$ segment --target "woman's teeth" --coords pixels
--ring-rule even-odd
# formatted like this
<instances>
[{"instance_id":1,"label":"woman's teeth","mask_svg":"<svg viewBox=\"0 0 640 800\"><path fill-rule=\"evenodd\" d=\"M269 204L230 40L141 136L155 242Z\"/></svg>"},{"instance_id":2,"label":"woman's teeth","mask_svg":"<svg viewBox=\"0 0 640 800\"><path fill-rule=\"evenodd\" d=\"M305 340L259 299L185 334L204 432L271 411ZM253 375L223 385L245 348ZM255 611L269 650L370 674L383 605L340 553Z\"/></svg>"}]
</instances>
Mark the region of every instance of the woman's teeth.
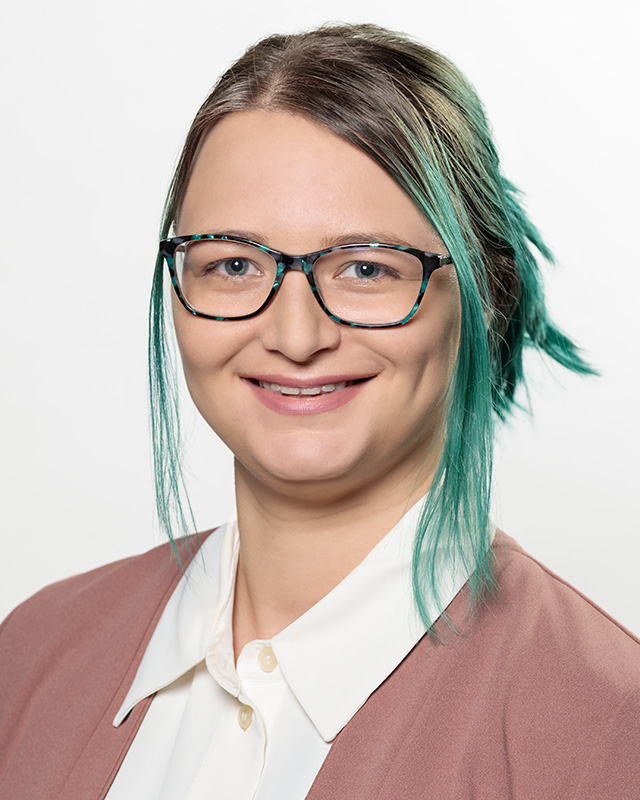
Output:
<instances>
[{"instance_id":1,"label":"woman's teeth","mask_svg":"<svg viewBox=\"0 0 640 800\"><path fill-rule=\"evenodd\" d=\"M339 390L344 389L349 382L345 381L334 383L302 388L301 387L285 386L274 383L259 381L260 386L271 391L285 395L297 395L310 396L333 392Z\"/></svg>"}]
</instances>

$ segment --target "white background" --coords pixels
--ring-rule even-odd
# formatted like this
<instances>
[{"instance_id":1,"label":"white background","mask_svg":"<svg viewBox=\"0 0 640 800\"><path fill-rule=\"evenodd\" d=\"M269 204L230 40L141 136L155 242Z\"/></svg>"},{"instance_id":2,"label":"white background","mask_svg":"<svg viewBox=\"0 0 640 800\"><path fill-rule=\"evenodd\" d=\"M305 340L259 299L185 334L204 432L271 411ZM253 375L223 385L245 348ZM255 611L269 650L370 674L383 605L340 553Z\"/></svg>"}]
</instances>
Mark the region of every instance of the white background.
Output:
<instances>
[{"instance_id":1,"label":"white background","mask_svg":"<svg viewBox=\"0 0 640 800\"><path fill-rule=\"evenodd\" d=\"M604 377L584 380L534 364L533 422L522 415L501 438L496 469L496 518L509 534L631 628L640 632L639 565L638 411L639 381L638 133L639 19L635 2L461 0L372 2L329 0L316 4L287 1L218 3L195 0L113 0L99 4L85 0L21 0L2 16L0 155L1 286L0 347L2 352L0 616L47 582L153 546L161 540L153 514L146 408L146 315L160 211L172 169L191 118L220 72L252 42L273 31L295 31L327 21L369 21L406 31L447 54L468 74L485 102L508 176L525 191L528 209L557 255L560 268L546 272L550 305L560 324L579 341ZM199 525L206 527L224 521L232 505L231 457L192 413L190 470Z\"/></svg>"}]
</instances>

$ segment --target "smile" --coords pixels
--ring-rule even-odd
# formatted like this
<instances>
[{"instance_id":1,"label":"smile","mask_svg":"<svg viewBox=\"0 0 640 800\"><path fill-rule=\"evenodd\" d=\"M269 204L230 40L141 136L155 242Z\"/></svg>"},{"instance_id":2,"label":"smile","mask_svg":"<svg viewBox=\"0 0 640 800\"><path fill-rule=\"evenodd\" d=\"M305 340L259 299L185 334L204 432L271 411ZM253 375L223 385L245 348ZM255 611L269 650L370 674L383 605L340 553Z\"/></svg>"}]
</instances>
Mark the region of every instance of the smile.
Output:
<instances>
[{"instance_id":1,"label":"smile","mask_svg":"<svg viewBox=\"0 0 640 800\"><path fill-rule=\"evenodd\" d=\"M348 378L347 374L343 376L336 375L316 378L317 384L311 379L307 380L293 377L285 379L284 376L272 375L265 375L261 378L247 378L246 383L260 403L271 411L286 415L312 415L335 411L349 403L358 395L374 376Z\"/></svg>"},{"instance_id":2,"label":"smile","mask_svg":"<svg viewBox=\"0 0 640 800\"><path fill-rule=\"evenodd\" d=\"M276 383L261 381L257 381L260 387L275 393L292 396L314 396L322 394L327 394L344 389L347 385L351 385L355 381L344 381L307 387L285 386Z\"/></svg>"}]
</instances>

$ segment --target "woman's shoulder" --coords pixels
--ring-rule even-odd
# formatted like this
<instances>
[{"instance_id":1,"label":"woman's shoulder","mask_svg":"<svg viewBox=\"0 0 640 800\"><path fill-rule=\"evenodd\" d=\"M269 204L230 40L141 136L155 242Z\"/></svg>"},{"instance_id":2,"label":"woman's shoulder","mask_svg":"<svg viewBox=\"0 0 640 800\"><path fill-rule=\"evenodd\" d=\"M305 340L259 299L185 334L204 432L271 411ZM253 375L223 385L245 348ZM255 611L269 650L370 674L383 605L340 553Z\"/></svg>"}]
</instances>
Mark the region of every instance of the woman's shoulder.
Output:
<instances>
[{"instance_id":1,"label":"woman's shoulder","mask_svg":"<svg viewBox=\"0 0 640 800\"><path fill-rule=\"evenodd\" d=\"M35 626L50 635L65 628L73 620L77 625L84 619L95 619L96 613L105 618L116 616L125 608L160 601L166 592L171 590L180 579L184 570L204 541L213 531L209 530L196 536L186 537L176 541L173 547L168 541L140 554L129 556L49 584L24 601L13 610L0 626L0 646L9 631L18 626L25 636L28 628ZM55 620L55 627L49 627Z\"/></svg>"},{"instance_id":2,"label":"woman's shoulder","mask_svg":"<svg viewBox=\"0 0 640 800\"><path fill-rule=\"evenodd\" d=\"M583 593L523 549L514 539L499 531L495 544L497 592L491 606L496 613L500 613L511 634L523 645L536 646L548 651L557 648L564 661L579 656L595 669L598 674L605 675L609 664L618 676L626 675L637 683L640 679L640 639Z\"/></svg>"},{"instance_id":3,"label":"woman's shoulder","mask_svg":"<svg viewBox=\"0 0 640 800\"><path fill-rule=\"evenodd\" d=\"M421 641L422 658L415 674L428 675L430 683L424 691L431 692L431 684L444 674L456 679L442 688L438 702L457 706L455 714L449 707L447 716L468 719L476 708L478 718L493 718L497 729L504 724L532 749L534 741L541 752L551 747L562 753L572 749L586 753L600 736L606 741L610 725L636 737L633 751L637 752L640 733L640 640L586 596L524 550L515 540L498 530L493 546L495 590L482 601L471 616L464 591L456 597L446 612L461 635L447 634L444 648L426 638Z\"/></svg>"},{"instance_id":4,"label":"woman's shoulder","mask_svg":"<svg viewBox=\"0 0 640 800\"><path fill-rule=\"evenodd\" d=\"M176 559L176 549L167 542L141 554L121 559L48 585L16 607L0 626L0 672L5 676L15 673L16 678L26 671L36 673L53 660L58 661L63 653L74 653L78 662L82 661L85 653L88 658L95 657L97 650L108 655L110 648L120 649L145 637L182 576L185 567L211 531L179 540L175 543L182 560Z\"/></svg>"},{"instance_id":5,"label":"woman's shoulder","mask_svg":"<svg viewBox=\"0 0 640 800\"><path fill-rule=\"evenodd\" d=\"M640 773L640 640L588 597L520 547L514 540L500 533L495 544L498 591L480 617L480 629L486 636L482 650L494 681L491 701L512 733L512 743L516 750L534 756L548 780L547 791L535 796L554 796L550 788L567 781L565 796L572 796L568 785L581 787L574 796L608 798L635 797Z\"/></svg>"},{"instance_id":6,"label":"woman's shoulder","mask_svg":"<svg viewBox=\"0 0 640 800\"><path fill-rule=\"evenodd\" d=\"M480 657L476 665L468 668L494 680L492 703L501 709L513 727L525 732L531 742L543 736L561 752L606 748L620 735L629 739L624 747L618 742L618 752L637 753L640 729L640 640L585 595L532 556L507 535L499 534L495 542L497 590L477 616L478 628L471 637L472 650Z\"/></svg>"},{"instance_id":7,"label":"woman's shoulder","mask_svg":"<svg viewBox=\"0 0 640 800\"><path fill-rule=\"evenodd\" d=\"M339 784L347 765L345 752L358 763L365 763L375 742L375 764L349 780L363 790L357 796L370 796L381 780L390 797L422 798L427 790L434 796L450 796L455 784L457 797L542 797L547 800L571 797L616 800L636 798L640 774L640 641L572 586L525 552L514 540L498 532L494 543L496 591L485 598L470 616L468 586L459 593L446 611L458 633L441 626L438 639L425 635L393 673L386 679L336 740L324 771Z\"/></svg>"},{"instance_id":8,"label":"woman's shoulder","mask_svg":"<svg viewBox=\"0 0 640 800\"><path fill-rule=\"evenodd\" d=\"M29 755L34 741L40 742L42 730L49 738L57 736L81 746L93 733L112 703L121 702L160 616L190 559L210 532L176 543L183 559L180 565L169 543L142 554L123 559L49 585L18 606L7 618L0 629L0 775L17 752Z\"/></svg>"}]
</instances>

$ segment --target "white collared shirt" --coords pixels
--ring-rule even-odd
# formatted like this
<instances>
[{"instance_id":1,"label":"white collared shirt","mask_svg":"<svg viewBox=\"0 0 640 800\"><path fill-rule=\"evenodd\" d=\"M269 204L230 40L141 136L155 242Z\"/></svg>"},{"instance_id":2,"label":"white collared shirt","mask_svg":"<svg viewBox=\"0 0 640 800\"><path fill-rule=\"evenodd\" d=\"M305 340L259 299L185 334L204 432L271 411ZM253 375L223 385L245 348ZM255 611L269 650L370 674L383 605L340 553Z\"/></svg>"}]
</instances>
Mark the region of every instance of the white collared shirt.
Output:
<instances>
[{"instance_id":1,"label":"white collared shirt","mask_svg":"<svg viewBox=\"0 0 640 800\"><path fill-rule=\"evenodd\" d=\"M418 502L347 577L313 607L269 641L257 640L245 645L235 665L233 649L232 614L239 541L235 519L207 539L168 602L145 653L132 686L113 723L117 727L135 705L145 697L157 692L106 798L120 800L304 800L337 734L417 643L426 630L415 609L411 589L411 561L414 533L422 501ZM447 563L440 565L443 608L467 581L467 573ZM429 609L435 618L442 609Z\"/></svg>"}]
</instances>

